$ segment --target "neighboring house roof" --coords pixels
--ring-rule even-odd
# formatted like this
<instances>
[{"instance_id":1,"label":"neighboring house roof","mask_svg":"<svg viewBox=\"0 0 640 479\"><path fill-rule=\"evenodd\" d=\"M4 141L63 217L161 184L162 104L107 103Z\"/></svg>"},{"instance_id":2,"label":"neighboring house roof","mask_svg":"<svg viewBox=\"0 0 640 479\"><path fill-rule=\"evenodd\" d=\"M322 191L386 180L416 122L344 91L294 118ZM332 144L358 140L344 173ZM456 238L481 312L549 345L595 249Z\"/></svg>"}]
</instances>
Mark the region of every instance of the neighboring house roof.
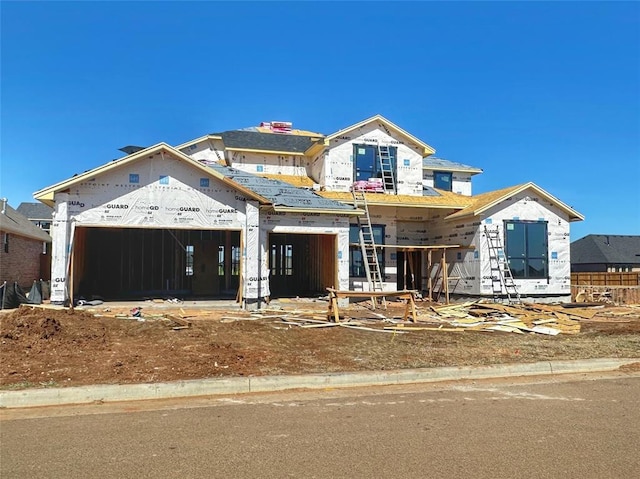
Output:
<instances>
[{"instance_id":1,"label":"neighboring house roof","mask_svg":"<svg viewBox=\"0 0 640 479\"><path fill-rule=\"evenodd\" d=\"M18 212L7 204L1 204L2 209L0 213L0 230L7 233L14 234L36 240L47 242L51 242L51 237L43 230L35 225L26 217Z\"/></svg>"},{"instance_id":2,"label":"neighboring house roof","mask_svg":"<svg viewBox=\"0 0 640 479\"><path fill-rule=\"evenodd\" d=\"M361 214L350 205L322 197L306 188L300 188L276 179L266 178L219 164L213 163L208 166L224 176L267 199L276 211L302 212L315 211L324 213Z\"/></svg>"},{"instance_id":3,"label":"neighboring house roof","mask_svg":"<svg viewBox=\"0 0 640 479\"><path fill-rule=\"evenodd\" d=\"M435 153L435 149L428 145L382 116L378 114L372 117L338 131L326 137L326 143L331 140L345 135L366 125L373 122L377 122L381 123L389 129L393 131L397 134L407 139L414 144L421 147L423 156L427 156Z\"/></svg>"},{"instance_id":4,"label":"neighboring house roof","mask_svg":"<svg viewBox=\"0 0 640 479\"><path fill-rule=\"evenodd\" d=\"M241 192L249 198L256 200L263 205L272 206L277 210L296 211L320 211L326 213L334 212L359 214L353 208L338 202L327 200L306 189L298 188L284 182L260 177L216 163L206 163L195 160L165 143L161 143L118 160L114 160L106 164L34 193L34 197L46 204L53 206L56 193L111 170L159 153L168 153L237 190Z\"/></svg>"},{"instance_id":5,"label":"neighboring house roof","mask_svg":"<svg viewBox=\"0 0 640 479\"><path fill-rule=\"evenodd\" d=\"M467 206L470 202L470 197L446 191L433 189L431 194L422 196L402 195L394 195L378 193L365 193L366 201L369 206L389 206L419 208L434 208L461 209ZM348 203L353 203L353 197L351 192L322 191L317 193L326 198L332 199ZM438 195L433 195L434 191Z\"/></svg>"},{"instance_id":6,"label":"neighboring house roof","mask_svg":"<svg viewBox=\"0 0 640 479\"><path fill-rule=\"evenodd\" d=\"M17 207L17 212L21 214L30 220L52 220L53 216L53 208L42 203L23 202Z\"/></svg>"},{"instance_id":7,"label":"neighboring house roof","mask_svg":"<svg viewBox=\"0 0 640 479\"><path fill-rule=\"evenodd\" d=\"M304 155L305 151L310 148L313 144L323 139L323 135L307 135L292 133L278 133L263 131L267 129L260 129L256 127L251 129L227 131L213 135L221 137L226 150L233 151L262 152L286 154L287 155Z\"/></svg>"},{"instance_id":8,"label":"neighboring house roof","mask_svg":"<svg viewBox=\"0 0 640 479\"><path fill-rule=\"evenodd\" d=\"M467 172L473 174L483 173L482 169L436 157L430 156L423 159L423 169L432 170L441 170L455 172Z\"/></svg>"},{"instance_id":9,"label":"neighboring house roof","mask_svg":"<svg viewBox=\"0 0 640 479\"><path fill-rule=\"evenodd\" d=\"M567 214L570 221L580 221L584 219L582 215L547 192L530 181L529 183L517 185L499 190L492 191L470 197L471 203L462 210L449 215L446 219L456 219L471 216L476 216L484 212L503 201L528 189L555 205Z\"/></svg>"},{"instance_id":10,"label":"neighboring house roof","mask_svg":"<svg viewBox=\"0 0 640 479\"><path fill-rule=\"evenodd\" d=\"M571 243L570 255L572 264L640 264L640 236L624 235L601 235L591 234Z\"/></svg>"}]
</instances>

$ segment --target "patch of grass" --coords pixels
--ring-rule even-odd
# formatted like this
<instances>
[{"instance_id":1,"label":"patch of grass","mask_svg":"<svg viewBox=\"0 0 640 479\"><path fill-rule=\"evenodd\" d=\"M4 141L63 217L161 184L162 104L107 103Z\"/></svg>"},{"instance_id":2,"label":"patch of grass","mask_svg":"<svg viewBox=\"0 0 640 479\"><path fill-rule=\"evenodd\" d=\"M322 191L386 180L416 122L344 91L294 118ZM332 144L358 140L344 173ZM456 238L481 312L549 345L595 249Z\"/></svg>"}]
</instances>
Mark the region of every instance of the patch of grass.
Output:
<instances>
[{"instance_id":1,"label":"patch of grass","mask_svg":"<svg viewBox=\"0 0 640 479\"><path fill-rule=\"evenodd\" d=\"M0 390L19 390L33 388L50 388L59 386L57 382L52 380L48 380L50 381L36 383L29 381L22 381L15 383L0 385Z\"/></svg>"},{"instance_id":2,"label":"patch of grass","mask_svg":"<svg viewBox=\"0 0 640 479\"><path fill-rule=\"evenodd\" d=\"M30 381L22 381L20 382L8 384L0 385L0 390L19 390L37 387L37 384Z\"/></svg>"}]
</instances>

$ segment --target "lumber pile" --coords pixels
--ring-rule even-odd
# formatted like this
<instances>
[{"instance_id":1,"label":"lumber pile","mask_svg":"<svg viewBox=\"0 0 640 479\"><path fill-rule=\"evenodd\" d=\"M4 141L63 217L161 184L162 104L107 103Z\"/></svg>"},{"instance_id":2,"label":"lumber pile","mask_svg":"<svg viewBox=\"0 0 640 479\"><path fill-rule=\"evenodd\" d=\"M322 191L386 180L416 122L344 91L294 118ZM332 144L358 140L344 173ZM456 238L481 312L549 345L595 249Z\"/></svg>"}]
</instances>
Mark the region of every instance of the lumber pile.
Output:
<instances>
[{"instance_id":1,"label":"lumber pile","mask_svg":"<svg viewBox=\"0 0 640 479\"><path fill-rule=\"evenodd\" d=\"M580 332L580 321L586 318L591 318L598 312L584 308L566 309L559 305L554 305L527 303L511 305L475 301L471 302L441 306L430 306L430 314L419 316L418 321L430 322L435 321L459 329L474 331L493 331L510 332L519 334L530 333L554 336L560 334L576 334Z\"/></svg>"}]
</instances>

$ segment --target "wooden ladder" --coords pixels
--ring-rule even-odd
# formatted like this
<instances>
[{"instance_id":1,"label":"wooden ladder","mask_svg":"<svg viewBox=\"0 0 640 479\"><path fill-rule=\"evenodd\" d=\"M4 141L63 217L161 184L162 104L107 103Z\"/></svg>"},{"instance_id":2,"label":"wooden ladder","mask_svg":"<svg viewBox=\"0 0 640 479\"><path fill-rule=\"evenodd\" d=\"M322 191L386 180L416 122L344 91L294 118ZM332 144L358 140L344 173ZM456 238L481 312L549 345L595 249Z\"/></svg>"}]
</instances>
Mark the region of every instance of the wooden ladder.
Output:
<instances>
[{"instance_id":1,"label":"wooden ladder","mask_svg":"<svg viewBox=\"0 0 640 479\"><path fill-rule=\"evenodd\" d=\"M362 208L365 212L364 218L357 216L359 235L359 241L362 254L363 262L370 291L383 291L382 278L378 256L378 248L376 247L366 196L364 192L354 190L352 191L355 208ZM372 296L371 298L373 309L377 304L376 297ZM386 308L386 301L383 295L381 302L384 308Z\"/></svg>"},{"instance_id":2,"label":"wooden ladder","mask_svg":"<svg viewBox=\"0 0 640 479\"><path fill-rule=\"evenodd\" d=\"M378 155L382 179L383 187L385 193L397 194L396 183L393 168L393 160L390 146L378 145Z\"/></svg>"},{"instance_id":3,"label":"wooden ladder","mask_svg":"<svg viewBox=\"0 0 640 479\"><path fill-rule=\"evenodd\" d=\"M508 303L520 303L521 299L508 262L505 255L498 229L489 229L485 224L484 231L488 241L489 257L492 282L492 291L494 302L502 302L503 296L503 292L506 293Z\"/></svg>"}]
</instances>

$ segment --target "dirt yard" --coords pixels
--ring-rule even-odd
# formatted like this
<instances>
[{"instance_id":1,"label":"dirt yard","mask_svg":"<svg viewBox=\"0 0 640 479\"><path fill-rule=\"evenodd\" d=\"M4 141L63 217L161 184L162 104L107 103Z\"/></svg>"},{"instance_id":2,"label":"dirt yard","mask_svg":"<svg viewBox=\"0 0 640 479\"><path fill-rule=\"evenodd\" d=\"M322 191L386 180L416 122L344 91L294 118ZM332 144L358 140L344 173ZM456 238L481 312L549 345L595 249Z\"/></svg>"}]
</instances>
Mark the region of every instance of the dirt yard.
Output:
<instances>
[{"instance_id":1,"label":"dirt yard","mask_svg":"<svg viewBox=\"0 0 640 479\"><path fill-rule=\"evenodd\" d=\"M27 306L0 313L0 389L153 382L231 376L248 376L395 369L611 357L630 358L640 357L640 308L599 307L590 319L580 319L578 333L550 335L493 331L461 330L423 321L399 324L406 331L383 329L390 324L382 318L402 318L403 305L390 304L384 315L354 304L346 311L353 319L344 327L326 324L326 301L298 302L293 300L254 314L238 310L226 311L187 306L149 303L138 310L127 307L115 308L106 304L89 308L61 309ZM428 303L418 303L419 316L430 309Z\"/></svg>"}]
</instances>

